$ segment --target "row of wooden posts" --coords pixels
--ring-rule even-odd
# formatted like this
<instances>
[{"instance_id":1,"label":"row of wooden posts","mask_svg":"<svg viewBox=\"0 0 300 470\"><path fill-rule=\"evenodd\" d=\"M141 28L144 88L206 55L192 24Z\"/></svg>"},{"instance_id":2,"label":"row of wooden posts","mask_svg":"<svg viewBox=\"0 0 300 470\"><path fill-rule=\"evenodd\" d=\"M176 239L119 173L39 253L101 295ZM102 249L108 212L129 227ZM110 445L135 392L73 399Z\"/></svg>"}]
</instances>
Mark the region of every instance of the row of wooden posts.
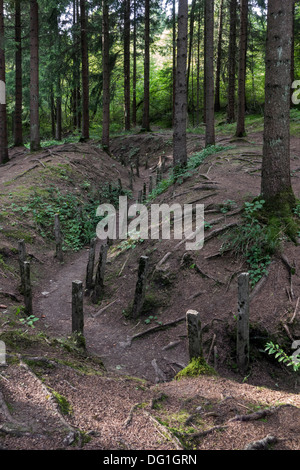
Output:
<instances>
[{"instance_id":1,"label":"row of wooden posts","mask_svg":"<svg viewBox=\"0 0 300 470\"><path fill-rule=\"evenodd\" d=\"M105 269L109 244L101 244L100 249L99 258L95 276L93 276L94 270L95 258L96 238L91 241L87 266L85 289L82 280L74 280L72 283L72 333L78 333L84 336L84 312L83 303L84 295L90 295L93 302L96 303L103 297ZM241 273L238 278L238 305L237 324L236 353L237 365L239 369L243 373L247 371L249 364L249 306L250 302L249 279L249 273ZM186 316L188 344L188 351L190 359L203 356L202 339L201 314L195 310L188 310ZM149 270L149 257L145 256L141 256L139 260L137 279L131 313L131 317L134 319L140 318L142 311L144 302ZM25 241L20 239L19 244L19 258L21 282L21 291L24 297L24 301L25 311L28 316L33 314L32 301L32 291L30 279L30 263L27 259Z\"/></svg>"}]
</instances>

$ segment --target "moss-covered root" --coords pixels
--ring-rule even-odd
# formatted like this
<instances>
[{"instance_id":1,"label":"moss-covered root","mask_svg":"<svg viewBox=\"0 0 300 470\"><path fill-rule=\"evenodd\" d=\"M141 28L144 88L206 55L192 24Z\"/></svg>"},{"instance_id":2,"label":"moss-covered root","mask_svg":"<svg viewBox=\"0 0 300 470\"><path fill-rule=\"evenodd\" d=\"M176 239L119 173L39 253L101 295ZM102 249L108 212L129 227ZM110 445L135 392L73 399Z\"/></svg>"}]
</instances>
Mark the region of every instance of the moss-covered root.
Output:
<instances>
[{"instance_id":1,"label":"moss-covered root","mask_svg":"<svg viewBox=\"0 0 300 470\"><path fill-rule=\"evenodd\" d=\"M187 366L178 373L175 377L176 380L180 380L181 378L188 377L196 377L202 375L216 375L215 371L212 367L207 364L203 357L200 357L196 358L192 358Z\"/></svg>"}]
</instances>

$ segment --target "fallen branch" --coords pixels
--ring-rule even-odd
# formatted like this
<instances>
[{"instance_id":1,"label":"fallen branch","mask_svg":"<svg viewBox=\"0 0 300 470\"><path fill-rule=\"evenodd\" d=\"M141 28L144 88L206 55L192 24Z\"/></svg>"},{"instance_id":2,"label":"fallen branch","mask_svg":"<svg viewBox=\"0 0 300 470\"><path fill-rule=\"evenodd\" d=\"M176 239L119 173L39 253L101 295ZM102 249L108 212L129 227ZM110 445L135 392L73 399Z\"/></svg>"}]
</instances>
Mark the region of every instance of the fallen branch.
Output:
<instances>
[{"instance_id":1,"label":"fallen branch","mask_svg":"<svg viewBox=\"0 0 300 470\"><path fill-rule=\"evenodd\" d=\"M217 236L225 231L238 225L238 223L237 222L233 222L229 224L228 224L225 226L214 230L204 237L206 242L216 236Z\"/></svg>"},{"instance_id":2,"label":"fallen branch","mask_svg":"<svg viewBox=\"0 0 300 470\"><path fill-rule=\"evenodd\" d=\"M134 335L130 338L128 338L126 342L121 344L124 346L131 346L133 340L140 338L147 335L148 334L173 326L182 321L186 321L186 316L177 319L173 321L153 327L141 332Z\"/></svg>"},{"instance_id":3,"label":"fallen branch","mask_svg":"<svg viewBox=\"0 0 300 470\"><path fill-rule=\"evenodd\" d=\"M283 407L289 406L291 405L285 404L268 408L252 413L245 415L237 415L233 418L230 419L229 422L239 421L246 422L260 419L264 418L273 414Z\"/></svg>"},{"instance_id":4,"label":"fallen branch","mask_svg":"<svg viewBox=\"0 0 300 470\"><path fill-rule=\"evenodd\" d=\"M278 440L275 436L267 435L266 437L260 440L255 441L245 446L244 450L265 450L268 446L272 444L276 444L278 441Z\"/></svg>"},{"instance_id":5,"label":"fallen branch","mask_svg":"<svg viewBox=\"0 0 300 470\"><path fill-rule=\"evenodd\" d=\"M224 284L223 281L218 280L208 274L203 272L201 268L196 264L195 265L195 269L201 276L209 279L212 280L218 284Z\"/></svg>"}]
</instances>

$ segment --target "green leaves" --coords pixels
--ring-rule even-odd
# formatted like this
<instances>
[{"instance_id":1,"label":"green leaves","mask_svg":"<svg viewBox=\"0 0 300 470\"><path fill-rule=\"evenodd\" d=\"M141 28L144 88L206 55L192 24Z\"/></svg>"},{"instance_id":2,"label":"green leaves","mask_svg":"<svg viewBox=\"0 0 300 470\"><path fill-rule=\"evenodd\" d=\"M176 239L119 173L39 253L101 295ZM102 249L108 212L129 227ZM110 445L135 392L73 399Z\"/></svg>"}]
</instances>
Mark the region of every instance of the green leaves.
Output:
<instances>
[{"instance_id":1,"label":"green leaves","mask_svg":"<svg viewBox=\"0 0 300 470\"><path fill-rule=\"evenodd\" d=\"M269 354L275 354L275 358L280 362L284 363L288 366L292 366L293 369L296 373L300 368L300 360L299 355L294 355L290 356L286 354L286 352L277 344L272 343L274 342L268 342L265 347L265 351Z\"/></svg>"}]
</instances>

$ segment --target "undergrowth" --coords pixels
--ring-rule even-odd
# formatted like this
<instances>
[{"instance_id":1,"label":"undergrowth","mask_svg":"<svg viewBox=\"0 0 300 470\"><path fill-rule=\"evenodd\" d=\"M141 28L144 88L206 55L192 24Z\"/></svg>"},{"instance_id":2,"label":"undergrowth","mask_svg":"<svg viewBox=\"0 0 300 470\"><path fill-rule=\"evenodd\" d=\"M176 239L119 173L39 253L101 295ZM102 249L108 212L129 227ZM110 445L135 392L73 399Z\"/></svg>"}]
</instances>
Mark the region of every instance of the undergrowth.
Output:
<instances>
[{"instance_id":1,"label":"undergrowth","mask_svg":"<svg viewBox=\"0 0 300 470\"><path fill-rule=\"evenodd\" d=\"M289 228L289 223L294 227L294 222L292 219L288 220L282 220L278 217L272 216L267 219L260 216L263 212L265 203L264 199L257 199L252 202L246 202L242 216L242 223L237 226L223 235L223 242L220 250L222 254L226 251L231 251L234 255L245 259L249 267L249 275L252 288L268 271L268 266L270 265L273 255L280 250L282 241L288 238ZM299 217L300 215L300 205L297 205L294 214Z\"/></svg>"},{"instance_id":2,"label":"undergrowth","mask_svg":"<svg viewBox=\"0 0 300 470\"><path fill-rule=\"evenodd\" d=\"M158 182L158 183L151 193L150 193L146 201L150 201L154 199L159 195L165 191L172 185L177 182L177 183L182 184L185 179L191 176L195 171L204 161L208 156L212 155L225 150L231 149L233 147L227 147L219 145L213 145L207 147L201 151L194 154L189 157L186 166L181 167L177 168L171 169L167 177Z\"/></svg>"},{"instance_id":3,"label":"undergrowth","mask_svg":"<svg viewBox=\"0 0 300 470\"><path fill-rule=\"evenodd\" d=\"M19 211L24 215L30 213L34 221L41 236L50 240L54 240L54 222L55 214L59 214L60 223L63 236L63 249L77 251L90 242L91 238L95 237L97 224L102 219L96 215L97 206L102 203L107 202L114 204L117 208L120 195L126 195L131 196L131 192L123 189L118 185L105 185L98 194L94 194L91 190L86 196L84 201L80 196L70 192L62 192L54 186L50 186L41 192L35 190L27 204L18 207L14 207L14 212Z\"/></svg>"}]
</instances>

